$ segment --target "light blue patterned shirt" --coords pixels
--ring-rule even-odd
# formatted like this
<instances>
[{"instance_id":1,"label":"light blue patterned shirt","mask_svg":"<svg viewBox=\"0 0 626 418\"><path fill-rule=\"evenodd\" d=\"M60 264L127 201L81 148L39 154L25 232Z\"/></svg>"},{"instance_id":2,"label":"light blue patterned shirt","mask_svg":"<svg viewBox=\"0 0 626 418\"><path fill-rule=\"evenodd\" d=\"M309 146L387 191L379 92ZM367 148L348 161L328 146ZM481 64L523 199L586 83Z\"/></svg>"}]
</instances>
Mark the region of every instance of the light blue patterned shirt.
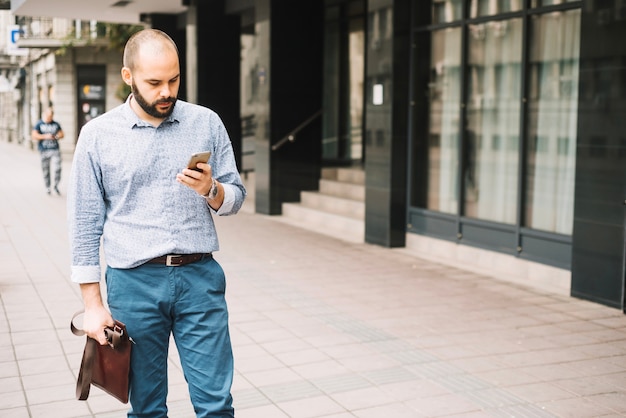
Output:
<instances>
[{"instance_id":1,"label":"light blue patterned shirt","mask_svg":"<svg viewBox=\"0 0 626 418\"><path fill-rule=\"evenodd\" d=\"M208 253L220 249L212 214L229 215L237 213L244 201L246 192L236 167L231 143L223 123L216 113L204 107L178 100L171 116L155 127L141 120L130 107L129 101L92 120L82 128L74 155L68 193L68 219L70 239L72 281L79 283L99 282L101 274L99 249L101 241L106 264L115 268L134 268L153 258L168 254ZM175 177L186 165L192 153L211 150L210 164L214 178L223 185L225 194L224 202L217 212L210 208L206 200L191 189L177 182Z\"/></svg>"}]
</instances>

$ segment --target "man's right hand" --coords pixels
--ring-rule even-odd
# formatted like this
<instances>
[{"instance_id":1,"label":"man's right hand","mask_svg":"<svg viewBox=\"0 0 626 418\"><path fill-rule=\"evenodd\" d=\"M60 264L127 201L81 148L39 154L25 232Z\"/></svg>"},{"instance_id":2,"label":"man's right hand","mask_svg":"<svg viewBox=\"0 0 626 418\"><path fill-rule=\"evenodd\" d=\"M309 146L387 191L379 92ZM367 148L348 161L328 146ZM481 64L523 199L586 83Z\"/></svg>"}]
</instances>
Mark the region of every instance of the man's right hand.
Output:
<instances>
[{"instance_id":1,"label":"man's right hand","mask_svg":"<svg viewBox=\"0 0 626 418\"><path fill-rule=\"evenodd\" d=\"M83 329L88 336L96 340L99 344L104 345L108 343L104 331L105 327L112 327L114 323L112 316L103 306L96 308L87 308L86 306L83 319Z\"/></svg>"},{"instance_id":2,"label":"man's right hand","mask_svg":"<svg viewBox=\"0 0 626 418\"><path fill-rule=\"evenodd\" d=\"M101 296L99 283L85 283L80 285L82 295L85 308L83 319L83 329L87 335L95 340L101 345L108 344L104 332L104 328L114 326L114 321L109 311L104 308Z\"/></svg>"}]
</instances>

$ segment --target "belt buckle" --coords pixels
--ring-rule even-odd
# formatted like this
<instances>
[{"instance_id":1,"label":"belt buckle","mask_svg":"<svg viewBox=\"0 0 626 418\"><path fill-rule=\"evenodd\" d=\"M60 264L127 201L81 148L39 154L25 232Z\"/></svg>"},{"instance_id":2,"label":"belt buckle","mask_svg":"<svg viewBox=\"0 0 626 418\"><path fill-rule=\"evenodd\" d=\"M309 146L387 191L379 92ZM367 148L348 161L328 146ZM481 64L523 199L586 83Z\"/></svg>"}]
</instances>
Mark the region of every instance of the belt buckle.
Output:
<instances>
[{"instance_id":1,"label":"belt buckle","mask_svg":"<svg viewBox=\"0 0 626 418\"><path fill-rule=\"evenodd\" d=\"M180 266L183 262L183 256L181 255L167 255L166 258L166 266Z\"/></svg>"}]
</instances>

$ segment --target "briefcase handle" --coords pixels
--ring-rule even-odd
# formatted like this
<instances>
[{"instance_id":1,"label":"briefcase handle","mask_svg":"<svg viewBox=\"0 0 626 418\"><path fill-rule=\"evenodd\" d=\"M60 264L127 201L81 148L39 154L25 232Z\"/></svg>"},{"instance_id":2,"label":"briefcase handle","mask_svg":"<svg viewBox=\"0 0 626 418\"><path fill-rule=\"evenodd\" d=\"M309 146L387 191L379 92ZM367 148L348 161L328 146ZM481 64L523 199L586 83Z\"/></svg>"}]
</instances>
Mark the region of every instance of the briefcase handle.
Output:
<instances>
[{"instance_id":1,"label":"briefcase handle","mask_svg":"<svg viewBox=\"0 0 626 418\"><path fill-rule=\"evenodd\" d=\"M104 331L108 344L113 348L117 348L121 342L125 339L126 333L126 329L125 324L119 321L114 320L114 327L106 327ZM82 336L86 334L84 330L79 328L75 326L74 322L75 318L79 316L84 313L84 310L80 310L73 315L70 325L71 331L74 335L78 336ZM134 343L131 337L127 337L130 342Z\"/></svg>"}]
</instances>

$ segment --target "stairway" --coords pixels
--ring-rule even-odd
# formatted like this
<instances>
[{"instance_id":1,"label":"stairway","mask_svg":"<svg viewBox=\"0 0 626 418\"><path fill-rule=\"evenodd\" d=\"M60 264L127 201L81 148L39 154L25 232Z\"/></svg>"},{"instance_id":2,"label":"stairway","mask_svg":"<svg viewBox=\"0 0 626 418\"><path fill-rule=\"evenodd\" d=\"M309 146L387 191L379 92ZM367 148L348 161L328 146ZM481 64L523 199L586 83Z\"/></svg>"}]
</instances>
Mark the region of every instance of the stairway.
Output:
<instances>
[{"instance_id":1,"label":"stairway","mask_svg":"<svg viewBox=\"0 0 626 418\"><path fill-rule=\"evenodd\" d=\"M365 219L365 174L362 169L346 168L324 168L322 172L322 177L319 182L319 191L301 191L301 201L297 203L283 203L281 221L309 230L314 231L353 243L364 243Z\"/></svg>"}]
</instances>

